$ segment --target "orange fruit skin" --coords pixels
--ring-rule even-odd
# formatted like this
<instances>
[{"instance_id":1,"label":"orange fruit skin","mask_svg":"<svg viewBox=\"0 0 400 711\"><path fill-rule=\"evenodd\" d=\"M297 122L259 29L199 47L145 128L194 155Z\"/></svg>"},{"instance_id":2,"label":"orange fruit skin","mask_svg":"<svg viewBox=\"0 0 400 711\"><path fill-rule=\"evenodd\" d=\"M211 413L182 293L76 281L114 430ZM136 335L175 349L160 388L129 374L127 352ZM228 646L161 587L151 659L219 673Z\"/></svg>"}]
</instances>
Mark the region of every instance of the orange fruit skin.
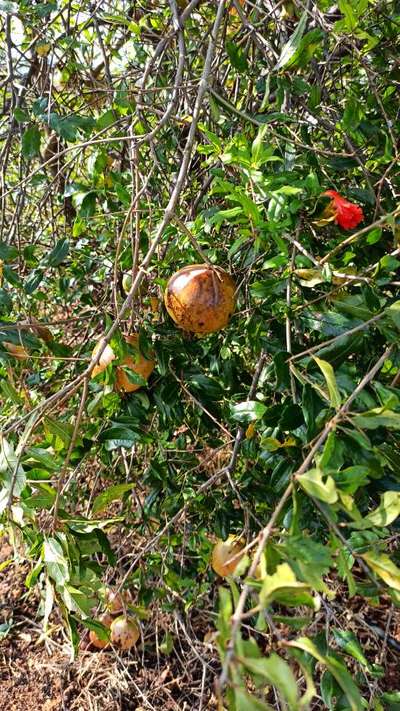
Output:
<instances>
[{"instance_id":1,"label":"orange fruit skin","mask_svg":"<svg viewBox=\"0 0 400 711\"><path fill-rule=\"evenodd\" d=\"M109 645L109 641L101 639L94 630L90 630L89 634L89 638L92 645L98 649L104 649ZM113 619L110 614L104 613L99 617L99 621L106 627L110 628L113 621Z\"/></svg>"},{"instance_id":2,"label":"orange fruit skin","mask_svg":"<svg viewBox=\"0 0 400 711\"><path fill-rule=\"evenodd\" d=\"M133 371L147 380L153 371L155 366L155 361L146 359L138 350L138 360L128 355L123 361L123 364ZM120 391L129 392L133 392L139 389L141 385L130 382L127 375L121 366L117 366L116 371L116 389ZM136 334L132 334L125 337L126 342L138 349L139 336Z\"/></svg>"},{"instance_id":3,"label":"orange fruit skin","mask_svg":"<svg viewBox=\"0 0 400 711\"><path fill-rule=\"evenodd\" d=\"M206 264L196 264L186 266L173 275L167 285L164 296L164 301L167 311L175 323L184 330L199 335L204 335L218 331L227 325L235 309L235 283L228 273L219 267L212 268Z\"/></svg>"},{"instance_id":4,"label":"orange fruit skin","mask_svg":"<svg viewBox=\"0 0 400 711\"><path fill-rule=\"evenodd\" d=\"M120 616L114 620L111 626L111 641L116 645L123 650L130 650L136 643L140 636L140 630L134 618L130 617Z\"/></svg>"},{"instance_id":5,"label":"orange fruit skin","mask_svg":"<svg viewBox=\"0 0 400 711\"><path fill-rule=\"evenodd\" d=\"M234 574L235 571L243 555L243 554L231 562L227 562L234 556L240 553L243 549L243 547L234 536L230 536L225 542L221 540L216 543L213 549L211 563L213 569L219 576L224 577Z\"/></svg>"}]
</instances>

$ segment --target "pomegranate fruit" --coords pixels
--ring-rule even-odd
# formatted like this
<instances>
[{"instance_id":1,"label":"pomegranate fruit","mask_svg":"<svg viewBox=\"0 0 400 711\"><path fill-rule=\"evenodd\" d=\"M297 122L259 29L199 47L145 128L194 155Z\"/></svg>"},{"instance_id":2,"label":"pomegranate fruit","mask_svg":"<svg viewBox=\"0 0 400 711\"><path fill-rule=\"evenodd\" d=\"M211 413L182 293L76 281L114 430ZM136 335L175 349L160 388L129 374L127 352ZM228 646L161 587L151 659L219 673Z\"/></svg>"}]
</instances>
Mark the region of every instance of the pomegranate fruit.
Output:
<instances>
[{"instance_id":1,"label":"pomegranate fruit","mask_svg":"<svg viewBox=\"0 0 400 711\"><path fill-rule=\"evenodd\" d=\"M115 386L118 391L131 392L138 390L141 386L140 384L131 382L123 366L127 368L147 380L155 366L155 362L144 357L139 349L139 335L135 333L124 337L126 342L135 348L138 354L137 360L135 357L128 355L123 359L122 364L116 367L116 375ZM107 367L116 357L112 347L107 344L100 358L99 362L93 369L91 378L103 372ZM92 353L92 358L94 358L100 348L100 342L95 347Z\"/></svg>"},{"instance_id":2,"label":"pomegranate fruit","mask_svg":"<svg viewBox=\"0 0 400 711\"><path fill-rule=\"evenodd\" d=\"M105 649L109 644L109 640L104 640L99 637L95 630L90 630L89 635L90 643L95 647L99 649ZM111 627L113 620L112 616L108 612L101 614L98 621L106 627L109 628Z\"/></svg>"},{"instance_id":3,"label":"pomegranate fruit","mask_svg":"<svg viewBox=\"0 0 400 711\"><path fill-rule=\"evenodd\" d=\"M116 357L114 352L110 345L107 344L104 349L101 355L98 363L93 369L91 376L93 378L104 371L107 367ZM100 349L100 342L95 347L92 352L92 359L95 357Z\"/></svg>"},{"instance_id":4,"label":"pomegranate fruit","mask_svg":"<svg viewBox=\"0 0 400 711\"><path fill-rule=\"evenodd\" d=\"M235 536L229 536L225 542L221 540L216 543L213 549L211 563L213 569L219 576L224 577L234 574L235 571L243 555L242 551L243 547L239 541ZM238 556L232 562L231 560L234 556Z\"/></svg>"},{"instance_id":5,"label":"pomegranate fruit","mask_svg":"<svg viewBox=\"0 0 400 711\"><path fill-rule=\"evenodd\" d=\"M121 649L124 650L129 650L135 645L140 636L140 632L139 627L136 621L133 617L125 616L119 616L111 623L111 641Z\"/></svg>"},{"instance_id":6,"label":"pomegranate fruit","mask_svg":"<svg viewBox=\"0 0 400 711\"><path fill-rule=\"evenodd\" d=\"M109 612L114 615L120 613L124 610L124 604L130 599L130 595L128 591L120 592L116 592L111 589L107 589L105 595L106 607Z\"/></svg>"},{"instance_id":7,"label":"pomegranate fruit","mask_svg":"<svg viewBox=\"0 0 400 711\"><path fill-rule=\"evenodd\" d=\"M218 331L227 325L235 309L235 284L229 273L218 267L212 267L206 264L196 264L186 266L177 272L170 278L165 291L164 300L167 311L175 323L184 330L199 335L203 335Z\"/></svg>"},{"instance_id":8,"label":"pomegranate fruit","mask_svg":"<svg viewBox=\"0 0 400 711\"><path fill-rule=\"evenodd\" d=\"M122 362L122 364L147 381L155 366L154 360L149 360L143 356L139 349L139 334L132 334L125 337L125 341L135 348L138 354L137 360L131 356L126 356ZM140 384L131 382L123 367L117 365L116 372L116 388L121 391L128 392L132 392L138 390L141 386Z\"/></svg>"}]
</instances>

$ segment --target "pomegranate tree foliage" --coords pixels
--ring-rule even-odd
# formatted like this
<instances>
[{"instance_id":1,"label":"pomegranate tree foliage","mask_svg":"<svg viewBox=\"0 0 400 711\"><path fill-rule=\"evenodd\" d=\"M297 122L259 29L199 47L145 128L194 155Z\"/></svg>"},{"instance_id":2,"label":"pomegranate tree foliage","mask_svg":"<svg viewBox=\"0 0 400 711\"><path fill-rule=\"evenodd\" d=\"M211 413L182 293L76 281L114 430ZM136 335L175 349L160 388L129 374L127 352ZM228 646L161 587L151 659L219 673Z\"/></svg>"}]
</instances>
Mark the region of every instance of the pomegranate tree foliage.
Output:
<instances>
[{"instance_id":1,"label":"pomegranate tree foliage","mask_svg":"<svg viewBox=\"0 0 400 711\"><path fill-rule=\"evenodd\" d=\"M1 198L0 378L2 413L0 504L3 530L31 565L26 585L42 592L45 628L53 605L61 611L76 650L81 626L97 629L92 617L105 582L131 589L135 610L151 628L152 611L199 608L217 629L215 653L221 659L217 690L229 710L318 708L339 709L392 708L400 694L383 683L385 658L393 634L383 628L383 656L369 653L358 638L356 625L346 630L341 613L363 598L364 610L383 601L388 610L400 605L400 564L397 547L400 506L400 405L399 378L398 119L400 2L364 0L260 2L140 2L0 2L2 43ZM178 330L161 305L164 286L177 268L206 260L229 270L237 285L237 309L227 328L200 339ZM139 331L142 353L156 352L157 366L147 385L128 396L114 390L115 367L129 349L121 335ZM238 534L249 546L234 579L220 581L209 567L213 540ZM116 356L104 372L92 379L91 351L104 334ZM329 190L356 206L342 226L325 191ZM166 652L173 654L173 629Z\"/></svg>"}]
</instances>

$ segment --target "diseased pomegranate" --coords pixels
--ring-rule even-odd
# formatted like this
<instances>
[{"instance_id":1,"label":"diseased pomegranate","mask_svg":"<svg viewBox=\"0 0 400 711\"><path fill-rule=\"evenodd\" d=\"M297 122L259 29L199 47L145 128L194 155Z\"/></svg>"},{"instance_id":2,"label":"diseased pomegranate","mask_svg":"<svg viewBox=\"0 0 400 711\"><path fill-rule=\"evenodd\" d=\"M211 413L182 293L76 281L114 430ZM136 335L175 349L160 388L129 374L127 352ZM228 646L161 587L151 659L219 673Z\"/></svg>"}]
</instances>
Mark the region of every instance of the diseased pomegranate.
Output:
<instances>
[{"instance_id":1,"label":"diseased pomegranate","mask_svg":"<svg viewBox=\"0 0 400 711\"><path fill-rule=\"evenodd\" d=\"M120 616L114 620L111 626L111 641L121 649L124 650L129 650L135 645L140 636L139 626L134 618L129 616Z\"/></svg>"},{"instance_id":2,"label":"diseased pomegranate","mask_svg":"<svg viewBox=\"0 0 400 711\"><path fill-rule=\"evenodd\" d=\"M219 576L224 577L234 574L235 571L243 555L242 551L243 547L235 536L229 536L225 542L221 540L216 543L213 549L211 563L213 569ZM237 554L241 554L231 562L230 559Z\"/></svg>"},{"instance_id":3,"label":"diseased pomegranate","mask_svg":"<svg viewBox=\"0 0 400 711\"><path fill-rule=\"evenodd\" d=\"M211 267L206 264L196 264L186 266L173 275L168 282L164 296L164 300L167 311L176 324L184 330L200 335L208 334L224 328L228 323L235 309L235 283L228 273L219 267Z\"/></svg>"}]
</instances>

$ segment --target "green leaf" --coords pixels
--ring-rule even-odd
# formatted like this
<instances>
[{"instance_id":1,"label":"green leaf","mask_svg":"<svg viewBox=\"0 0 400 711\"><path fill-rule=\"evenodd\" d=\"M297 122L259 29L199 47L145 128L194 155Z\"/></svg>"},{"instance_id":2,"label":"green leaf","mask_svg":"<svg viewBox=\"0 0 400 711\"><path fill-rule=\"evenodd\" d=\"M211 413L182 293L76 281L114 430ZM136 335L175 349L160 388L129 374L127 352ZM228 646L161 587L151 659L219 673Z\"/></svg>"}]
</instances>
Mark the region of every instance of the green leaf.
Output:
<instances>
[{"instance_id":1,"label":"green leaf","mask_svg":"<svg viewBox=\"0 0 400 711\"><path fill-rule=\"evenodd\" d=\"M88 618L83 618L79 620L87 629L94 631L99 638L104 641L108 641L110 638L110 629L106 627L101 623L97 620Z\"/></svg>"},{"instance_id":2,"label":"green leaf","mask_svg":"<svg viewBox=\"0 0 400 711\"><path fill-rule=\"evenodd\" d=\"M66 239L60 239L55 246L47 256L46 261L48 266L53 267L57 266L62 263L69 252L69 241Z\"/></svg>"},{"instance_id":3,"label":"green leaf","mask_svg":"<svg viewBox=\"0 0 400 711\"><path fill-rule=\"evenodd\" d=\"M51 14L53 12L57 10L57 3L55 2L48 2L46 3L41 3L35 6L34 6L33 10L35 13L39 18L44 18Z\"/></svg>"},{"instance_id":4,"label":"green leaf","mask_svg":"<svg viewBox=\"0 0 400 711\"><path fill-rule=\"evenodd\" d=\"M285 643L290 647L294 647L302 650L310 654L319 662L324 665L336 680L345 694L352 711L359 711L363 708L362 699L359 691L351 676L346 668L337 658L332 655L323 655L318 649L312 640L304 637L297 640Z\"/></svg>"},{"instance_id":5,"label":"green leaf","mask_svg":"<svg viewBox=\"0 0 400 711\"><path fill-rule=\"evenodd\" d=\"M322 579L328 572L333 562L330 550L322 544L307 537L301 536L289 536L281 548L297 577L312 585L314 589L327 591L327 589Z\"/></svg>"},{"instance_id":6,"label":"green leaf","mask_svg":"<svg viewBox=\"0 0 400 711\"><path fill-rule=\"evenodd\" d=\"M243 689L237 688L234 693L235 695L235 711L273 711L272 707L256 698Z\"/></svg>"},{"instance_id":7,"label":"green leaf","mask_svg":"<svg viewBox=\"0 0 400 711\"><path fill-rule=\"evenodd\" d=\"M363 113L360 105L358 101L354 96L350 96L346 104L346 107L343 115L342 124L343 127L346 132L351 132L356 130L359 124L363 117Z\"/></svg>"},{"instance_id":8,"label":"green leaf","mask_svg":"<svg viewBox=\"0 0 400 711\"><path fill-rule=\"evenodd\" d=\"M276 72L287 65L298 49L306 27L308 17L308 13L304 11L298 23L295 30L287 42L283 47L278 61L274 68Z\"/></svg>"},{"instance_id":9,"label":"green leaf","mask_svg":"<svg viewBox=\"0 0 400 711\"><path fill-rule=\"evenodd\" d=\"M50 486L44 483L38 486L39 491L31 496L24 499L24 505L32 509L50 509L54 504L56 497L56 490Z\"/></svg>"},{"instance_id":10,"label":"green leaf","mask_svg":"<svg viewBox=\"0 0 400 711\"><path fill-rule=\"evenodd\" d=\"M362 429L376 429L379 427L386 427L389 429L400 430L400 414L382 407L380 408L375 408L358 415L352 416L352 422L358 427Z\"/></svg>"},{"instance_id":11,"label":"green leaf","mask_svg":"<svg viewBox=\"0 0 400 711\"><path fill-rule=\"evenodd\" d=\"M256 401L246 401L231 406L231 415L234 420L243 423L248 423L262 418L265 413L267 409L263 403Z\"/></svg>"},{"instance_id":12,"label":"green leaf","mask_svg":"<svg viewBox=\"0 0 400 711\"><path fill-rule=\"evenodd\" d=\"M25 158L30 159L40 154L41 135L39 130L36 125L32 125L25 130L22 136L22 153Z\"/></svg>"},{"instance_id":13,"label":"green leaf","mask_svg":"<svg viewBox=\"0 0 400 711\"><path fill-rule=\"evenodd\" d=\"M29 114L17 106L14 111L14 116L15 120L19 123L24 123L29 121ZM1 8L1 4L0 2L0 6Z\"/></svg>"},{"instance_id":14,"label":"green leaf","mask_svg":"<svg viewBox=\"0 0 400 711\"><path fill-rule=\"evenodd\" d=\"M344 16L344 20L342 21L346 29L351 32L356 29L358 25L358 21L351 4L348 0L338 0L338 5L341 12ZM338 27L339 23L335 23L335 29L336 31L341 28L341 24L339 28Z\"/></svg>"},{"instance_id":15,"label":"green leaf","mask_svg":"<svg viewBox=\"0 0 400 711\"><path fill-rule=\"evenodd\" d=\"M109 127L113 124L114 124L116 119L115 114L115 112L111 109L110 109L105 112L97 119L96 123L97 129L102 130Z\"/></svg>"},{"instance_id":16,"label":"green leaf","mask_svg":"<svg viewBox=\"0 0 400 711\"><path fill-rule=\"evenodd\" d=\"M0 0L0 11L11 15L17 15L19 11L18 3L11 0Z\"/></svg>"},{"instance_id":17,"label":"green leaf","mask_svg":"<svg viewBox=\"0 0 400 711\"><path fill-rule=\"evenodd\" d=\"M223 587L219 587L219 608L217 624L218 633L218 644L220 649L223 652L221 656L223 658L225 650L225 645L230 638L231 630L230 621L233 610L231 593L229 589Z\"/></svg>"},{"instance_id":18,"label":"green leaf","mask_svg":"<svg viewBox=\"0 0 400 711\"><path fill-rule=\"evenodd\" d=\"M334 371L330 363L315 356L313 358L322 372L326 381L328 388L330 400L332 407L336 409L339 409L341 405L341 399L339 391L337 385L335 376Z\"/></svg>"},{"instance_id":19,"label":"green leaf","mask_svg":"<svg viewBox=\"0 0 400 711\"><path fill-rule=\"evenodd\" d=\"M388 307L385 311L385 312L389 317L398 329L400 330L400 301L396 301Z\"/></svg>"},{"instance_id":20,"label":"green leaf","mask_svg":"<svg viewBox=\"0 0 400 711\"><path fill-rule=\"evenodd\" d=\"M276 615L272 615L272 620L279 625L284 625L294 630L299 630L310 625L312 618L311 616L300 616Z\"/></svg>"},{"instance_id":21,"label":"green leaf","mask_svg":"<svg viewBox=\"0 0 400 711\"><path fill-rule=\"evenodd\" d=\"M163 654L167 655L171 654L172 651L174 646L174 639L172 635L169 631L166 631L163 638L159 644L159 648L162 653Z\"/></svg>"},{"instance_id":22,"label":"green leaf","mask_svg":"<svg viewBox=\"0 0 400 711\"><path fill-rule=\"evenodd\" d=\"M347 630L335 629L332 630L336 642L339 648L343 650L347 654L351 656L363 665L369 668L370 665L363 652L360 644L355 636L351 631Z\"/></svg>"},{"instance_id":23,"label":"green leaf","mask_svg":"<svg viewBox=\"0 0 400 711\"><path fill-rule=\"evenodd\" d=\"M73 429L69 423L61 422L49 417L45 417L44 422L45 430L58 438L67 446L69 445Z\"/></svg>"},{"instance_id":24,"label":"green leaf","mask_svg":"<svg viewBox=\"0 0 400 711\"><path fill-rule=\"evenodd\" d=\"M263 143L265 135L268 130L268 125L266 124L259 129L255 138L252 144L252 159L255 165L257 165L261 155L263 151Z\"/></svg>"},{"instance_id":25,"label":"green leaf","mask_svg":"<svg viewBox=\"0 0 400 711\"><path fill-rule=\"evenodd\" d=\"M319 469L315 468L308 471L306 473L296 477L296 479L305 491L310 495L329 504L334 504L338 499L338 495L337 493L334 479L329 475L325 474Z\"/></svg>"},{"instance_id":26,"label":"green leaf","mask_svg":"<svg viewBox=\"0 0 400 711\"><path fill-rule=\"evenodd\" d=\"M231 40L226 40L225 46L228 56L233 67L241 73L248 71L248 63L246 53L244 49Z\"/></svg>"},{"instance_id":27,"label":"green leaf","mask_svg":"<svg viewBox=\"0 0 400 711\"><path fill-rule=\"evenodd\" d=\"M60 458L56 457L45 449L37 447L29 447L25 449L25 455L22 463L32 466L36 462L46 469L51 472L60 470Z\"/></svg>"},{"instance_id":28,"label":"green leaf","mask_svg":"<svg viewBox=\"0 0 400 711\"><path fill-rule=\"evenodd\" d=\"M278 689L279 693L288 704L291 709L297 711L298 707L298 700L297 683L292 670L288 663L275 653L273 653L267 658L258 659L254 658L239 658L239 661L253 674L264 677L271 684Z\"/></svg>"},{"instance_id":29,"label":"green leaf","mask_svg":"<svg viewBox=\"0 0 400 711\"><path fill-rule=\"evenodd\" d=\"M135 483L130 483L126 484L120 484L114 485L109 487L95 498L92 507L92 512L95 514L103 510L113 501L122 499L123 495L127 492L131 490L135 487Z\"/></svg>"},{"instance_id":30,"label":"green leaf","mask_svg":"<svg viewBox=\"0 0 400 711\"><path fill-rule=\"evenodd\" d=\"M23 401L22 397L18 393L14 387L8 381L4 380L0 380L0 387L2 391L4 396L12 402L17 405L21 405Z\"/></svg>"},{"instance_id":31,"label":"green leaf","mask_svg":"<svg viewBox=\"0 0 400 711\"><path fill-rule=\"evenodd\" d=\"M80 205L79 214L80 218L86 218L90 217L95 214L96 210L96 192L88 192L83 198Z\"/></svg>"},{"instance_id":32,"label":"green leaf","mask_svg":"<svg viewBox=\"0 0 400 711\"><path fill-rule=\"evenodd\" d=\"M18 249L15 247L4 242L0 242L0 259L4 261L14 261L18 256Z\"/></svg>"},{"instance_id":33,"label":"green leaf","mask_svg":"<svg viewBox=\"0 0 400 711\"><path fill-rule=\"evenodd\" d=\"M107 429L102 432L99 438L102 441L111 440L113 439L128 440L132 442L137 441L138 437L137 433L133 430L127 427L120 425L116 425Z\"/></svg>"},{"instance_id":34,"label":"green leaf","mask_svg":"<svg viewBox=\"0 0 400 711\"><path fill-rule=\"evenodd\" d=\"M31 295L38 287L42 281L44 276L44 271L41 269L34 269L25 281L24 285L24 289L27 295Z\"/></svg>"},{"instance_id":35,"label":"green leaf","mask_svg":"<svg viewBox=\"0 0 400 711\"><path fill-rule=\"evenodd\" d=\"M68 563L64 555L63 549L58 540L51 537L44 540L43 547L43 559L49 574L58 585L63 586L69 579Z\"/></svg>"}]
</instances>

